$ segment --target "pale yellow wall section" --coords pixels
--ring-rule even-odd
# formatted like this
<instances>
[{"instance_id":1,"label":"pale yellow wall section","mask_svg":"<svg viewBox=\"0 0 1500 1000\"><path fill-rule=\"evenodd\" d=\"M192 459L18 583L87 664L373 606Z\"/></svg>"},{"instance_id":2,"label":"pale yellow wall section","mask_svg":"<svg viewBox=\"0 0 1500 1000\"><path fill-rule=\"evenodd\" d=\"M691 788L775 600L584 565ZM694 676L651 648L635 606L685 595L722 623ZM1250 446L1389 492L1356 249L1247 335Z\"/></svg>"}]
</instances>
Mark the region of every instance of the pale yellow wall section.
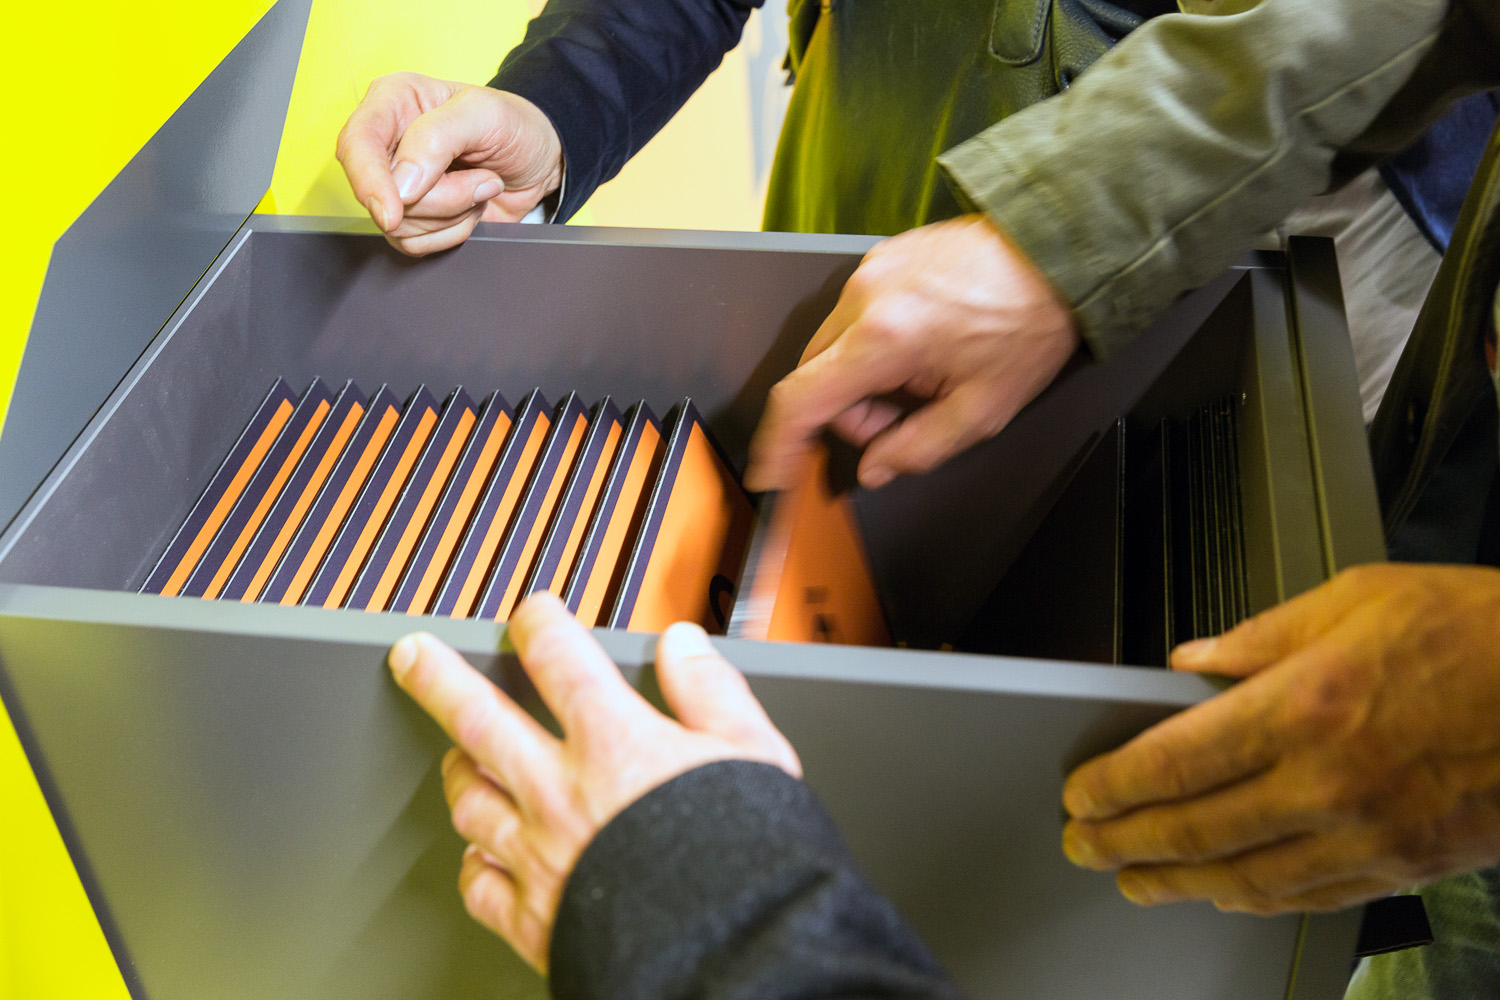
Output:
<instances>
[{"instance_id":1,"label":"pale yellow wall section","mask_svg":"<svg viewBox=\"0 0 1500 1000\"><path fill-rule=\"evenodd\" d=\"M19 4L9 11L15 44L0 68L12 141L0 167L8 214L0 296L0 413L8 397L53 243L271 5L271 0L218 0L208 4L171 0L137 0L127 5L99 0L77 0L68 4ZM296 214L357 214L332 155L335 134L370 79L383 73L406 69L477 82L487 81L504 52L521 37L532 0L316 0L268 205ZM0 713L0 1000L54 997L70 1000L125 1000L124 988L11 727ZM603 225L737 229L757 228L761 201L751 165L745 56L736 51L682 112L618 177L597 194L580 220Z\"/></svg>"}]
</instances>

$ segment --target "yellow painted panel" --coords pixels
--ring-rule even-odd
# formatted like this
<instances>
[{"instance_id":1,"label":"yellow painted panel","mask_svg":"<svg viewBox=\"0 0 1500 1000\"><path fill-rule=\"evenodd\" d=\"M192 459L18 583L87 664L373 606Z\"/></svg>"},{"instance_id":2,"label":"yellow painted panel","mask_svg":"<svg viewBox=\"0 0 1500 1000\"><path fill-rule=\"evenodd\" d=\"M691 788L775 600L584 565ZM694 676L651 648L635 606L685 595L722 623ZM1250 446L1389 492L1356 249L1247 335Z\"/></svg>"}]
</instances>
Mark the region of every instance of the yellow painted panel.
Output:
<instances>
[{"instance_id":1,"label":"yellow painted panel","mask_svg":"<svg viewBox=\"0 0 1500 1000\"><path fill-rule=\"evenodd\" d=\"M130 4L82 0L66 4L26 3L9 5L8 17L14 19L6 58L0 66L0 86L14 98L7 105L7 134L14 138L0 162L0 190L7 191L7 233L0 259L6 279L0 291L0 409L8 398L52 244L271 5L271 0L219 0L211 4L189 4L181 0L138 0Z\"/></svg>"},{"instance_id":2,"label":"yellow painted panel","mask_svg":"<svg viewBox=\"0 0 1500 1000\"><path fill-rule=\"evenodd\" d=\"M136 0L132 4L80 0L67 4L28 3L10 6L12 44L0 69L0 88L15 98L7 106L7 132L13 139L0 163L0 189L8 193L6 237L0 261L0 414L7 403L53 243L272 4L270 0L227 0L190 5L179 0ZM125 989L8 720L0 711L0 896L0 999L124 1000Z\"/></svg>"}]
</instances>

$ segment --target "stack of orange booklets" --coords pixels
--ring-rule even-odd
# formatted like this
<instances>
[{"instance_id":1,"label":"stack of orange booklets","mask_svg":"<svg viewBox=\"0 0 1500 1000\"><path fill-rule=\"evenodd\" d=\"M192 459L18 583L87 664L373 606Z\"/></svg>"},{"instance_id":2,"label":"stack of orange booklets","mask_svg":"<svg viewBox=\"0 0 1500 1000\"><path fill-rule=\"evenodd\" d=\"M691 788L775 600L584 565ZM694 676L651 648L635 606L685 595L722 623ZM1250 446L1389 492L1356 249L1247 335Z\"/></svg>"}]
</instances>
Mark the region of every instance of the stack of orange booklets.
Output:
<instances>
[{"instance_id":1,"label":"stack of orange booklets","mask_svg":"<svg viewBox=\"0 0 1500 1000\"><path fill-rule=\"evenodd\" d=\"M544 589L560 596L584 624L653 632L684 619L723 634L732 616L747 621L738 634L813 641L884 642L879 609L847 501L813 485L766 503L776 516L760 516L690 398L660 420L643 400L623 410L608 396L590 406L573 393L553 405L534 389L513 406L496 391L477 399L460 387L441 399L424 385L402 401L386 386L367 396L351 381L336 389L317 379L300 397L277 379L141 588L146 593L505 620L524 595ZM789 597L764 622L737 608L741 576L752 577L759 608ZM828 580L830 555L848 562Z\"/></svg>"}]
</instances>

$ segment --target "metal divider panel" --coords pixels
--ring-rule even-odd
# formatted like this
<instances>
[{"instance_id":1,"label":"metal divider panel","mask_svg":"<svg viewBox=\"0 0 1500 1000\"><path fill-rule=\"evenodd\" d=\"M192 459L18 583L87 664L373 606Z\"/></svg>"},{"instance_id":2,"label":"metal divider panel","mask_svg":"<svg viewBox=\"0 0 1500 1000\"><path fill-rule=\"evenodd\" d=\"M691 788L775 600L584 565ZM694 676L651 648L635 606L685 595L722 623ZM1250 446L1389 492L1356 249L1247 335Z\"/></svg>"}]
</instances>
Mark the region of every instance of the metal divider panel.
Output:
<instances>
[{"instance_id":1,"label":"metal divider panel","mask_svg":"<svg viewBox=\"0 0 1500 1000\"><path fill-rule=\"evenodd\" d=\"M644 400L627 411L621 442L611 463L602 495L591 517L581 547L562 593L563 600L583 625L593 628L613 604L627 566L630 543L638 532L665 451L661 424Z\"/></svg>"},{"instance_id":2,"label":"metal divider panel","mask_svg":"<svg viewBox=\"0 0 1500 1000\"><path fill-rule=\"evenodd\" d=\"M381 456L302 600L302 604L328 607L341 607L349 592L438 421L438 403L426 386L420 386L410 399Z\"/></svg>"},{"instance_id":3,"label":"metal divider panel","mask_svg":"<svg viewBox=\"0 0 1500 1000\"><path fill-rule=\"evenodd\" d=\"M624 420L617 406L607 396L595 406L590 419L589 429L542 545L522 590L523 595L543 590L560 596L582 545L587 527L605 485L612 462L624 431Z\"/></svg>"},{"instance_id":4,"label":"metal divider panel","mask_svg":"<svg viewBox=\"0 0 1500 1000\"><path fill-rule=\"evenodd\" d=\"M657 631L676 621L695 621L709 631L725 632L755 520L755 510L731 466L714 441L696 408L689 398L682 403L620 593L609 619L611 627L640 631Z\"/></svg>"},{"instance_id":5,"label":"metal divider panel","mask_svg":"<svg viewBox=\"0 0 1500 1000\"><path fill-rule=\"evenodd\" d=\"M222 599L252 602L257 599L358 425L364 412L365 396L352 381L348 381L340 391L318 430L220 595Z\"/></svg>"},{"instance_id":6,"label":"metal divider panel","mask_svg":"<svg viewBox=\"0 0 1500 1000\"><path fill-rule=\"evenodd\" d=\"M278 378L198 500L141 588L139 592L177 595L237 501L294 410L297 396L282 379Z\"/></svg>"},{"instance_id":7,"label":"metal divider panel","mask_svg":"<svg viewBox=\"0 0 1500 1000\"><path fill-rule=\"evenodd\" d=\"M513 520L501 545L475 617L506 620L521 596L521 589L582 446L589 424L587 408L574 392L557 405L552 426Z\"/></svg>"},{"instance_id":8,"label":"metal divider panel","mask_svg":"<svg viewBox=\"0 0 1500 1000\"><path fill-rule=\"evenodd\" d=\"M385 610L448 483L476 423L476 408L470 396L460 387L455 389L445 402L441 415L380 534L344 606L374 611Z\"/></svg>"},{"instance_id":9,"label":"metal divider panel","mask_svg":"<svg viewBox=\"0 0 1500 1000\"><path fill-rule=\"evenodd\" d=\"M304 517L268 583L259 596L259 601L291 605L299 603L376 464L400 419L400 399L383 384L366 406L358 426L345 446L308 514Z\"/></svg>"},{"instance_id":10,"label":"metal divider panel","mask_svg":"<svg viewBox=\"0 0 1500 1000\"><path fill-rule=\"evenodd\" d=\"M517 407L514 421L476 513L469 526L430 613L467 618L478 601L501 541L509 525L551 426L548 411L552 408L536 388L526 396Z\"/></svg>"},{"instance_id":11,"label":"metal divider panel","mask_svg":"<svg viewBox=\"0 0 1500 1000\"><path fill-rule=\"evenodd\" d=\"M318 379L314 379L227 518L208 547L198 566L189 577L182 591L184 595L217 598L266 516L332 407L333 393Z\"/></svg>"},{"instance_id":12,"label":"metal divider panel","mask_svg":"<svg viewBox=\"0 0 1500 1000\"><path fill-rule=\"evenodd\" d=\"M450 565L463 533L470 522L485 484L495 466L514 419L512 408L498 392L493 392L482 404L472 433L456 468L390 605L390 610L408 614L422 614L427 611Z\"/></svg>"}]
</instances>

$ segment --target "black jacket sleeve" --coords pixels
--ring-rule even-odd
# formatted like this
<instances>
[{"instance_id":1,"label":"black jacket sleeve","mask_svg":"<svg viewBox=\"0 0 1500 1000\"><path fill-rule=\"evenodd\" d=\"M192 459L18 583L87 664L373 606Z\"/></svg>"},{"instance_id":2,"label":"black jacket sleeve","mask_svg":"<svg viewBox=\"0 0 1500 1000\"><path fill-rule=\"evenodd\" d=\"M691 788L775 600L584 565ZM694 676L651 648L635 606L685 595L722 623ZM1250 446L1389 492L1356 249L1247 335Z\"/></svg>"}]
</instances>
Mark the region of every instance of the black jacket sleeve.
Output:
<instances>
[{"instance_id":1,"label":"black jacket sleeve","mask_svg":"<svg viewBox=\"0 0 1500 1000\"><path fill-rule=\"evenodd\" d=\"M529 25L523 42L507 56L490 85L526 97L547 115L561 138L567 172L566 188L556 218L565 222L601 183L609 179L664 125L739 41L746 19L764 0L552 0Z\"/></svg>"},{"instance_id":2,"label":"black jacket sleeve","mask_svg":"<svg viewBox=\"0 0 1500 1000\"><path fill-rule=\"evenodd\" d=\"M552 994L559 1000L809 1000L813 998L959 998L959 994L896 910L861 877L832 823L807 786L772 765L729 760L700 767L653 790L614 818L585 850L564 891L553 933L550 960Z\"/></svg>"}]
</instances>

